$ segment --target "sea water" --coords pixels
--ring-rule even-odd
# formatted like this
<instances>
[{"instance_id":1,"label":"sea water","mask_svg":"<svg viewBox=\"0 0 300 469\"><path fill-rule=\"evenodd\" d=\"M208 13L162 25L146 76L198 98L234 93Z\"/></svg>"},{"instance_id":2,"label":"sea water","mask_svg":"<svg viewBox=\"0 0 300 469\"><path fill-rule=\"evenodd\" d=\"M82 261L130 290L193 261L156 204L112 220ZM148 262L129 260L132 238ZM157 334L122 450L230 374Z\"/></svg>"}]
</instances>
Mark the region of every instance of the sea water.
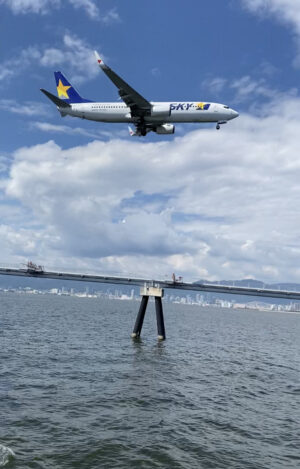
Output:
<instances>
[{"instance_id":1,"label":"sea water","mask_svg":"<svg viewBox=\"0 0 300 469\"><path fill-rule=\"evenodd\" d=\"M168 304L164 305L167 340L158 344L153 303L147 312L141 341L133 341L130 337L138 310L139 302L42 295L0 293L0 466L7 468L96 469L100 468L227 469L281 469L300 468L300 315L280 313Z\"/></svg>"}]
</instances>

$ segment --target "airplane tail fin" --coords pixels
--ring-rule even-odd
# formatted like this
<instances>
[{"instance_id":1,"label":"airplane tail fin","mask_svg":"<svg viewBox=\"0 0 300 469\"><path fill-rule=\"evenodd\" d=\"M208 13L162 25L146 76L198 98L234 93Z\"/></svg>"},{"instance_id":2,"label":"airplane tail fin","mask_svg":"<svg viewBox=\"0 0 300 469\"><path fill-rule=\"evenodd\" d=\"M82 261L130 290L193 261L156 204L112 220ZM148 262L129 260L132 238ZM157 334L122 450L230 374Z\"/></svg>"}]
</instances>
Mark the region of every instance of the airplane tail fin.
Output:
<instances>
[{"instance_id":1,"label":"airplane tail fin","mask_svg":"<svg viewBox=\"0 0 300 469\"><path fill-rule=\"evenodd\" d=\"M59 99L69 104L76 103L81 103L90 102L92 101L82 98L76 90L66 78L60 71L56 71L58 72L54 72L57 90L58 96Z\"/></svg>"}]
</instances>

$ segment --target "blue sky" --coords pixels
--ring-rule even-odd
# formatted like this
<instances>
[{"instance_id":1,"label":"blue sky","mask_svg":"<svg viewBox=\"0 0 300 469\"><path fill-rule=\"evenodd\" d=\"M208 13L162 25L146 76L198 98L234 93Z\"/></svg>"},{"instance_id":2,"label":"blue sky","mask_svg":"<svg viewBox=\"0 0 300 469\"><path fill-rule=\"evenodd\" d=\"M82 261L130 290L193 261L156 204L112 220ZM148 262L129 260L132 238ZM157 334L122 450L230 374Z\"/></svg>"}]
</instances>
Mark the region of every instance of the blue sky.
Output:
<instances>
[{"instance_id":1,"label":"blue sky","mask_svg":"<svg viewBox=\"0 0 300 469\"><path fill-rule=\"evenodd\" d=\"M28 259L36 260L50 267L75 268L96 271L133 272L151 275L170 275L174 270L188 278L238 278L248 276L270 281L285 280L300 281L298 228L298 147L300 48L300 8L294 0L187 0L154 0L150 2L115 0L0 0L1 28L0 110L1 114L0 181L0 238L3 262L17 264ZM67 117L63 119L39 91L41 87L55 92L54 70L62 70L84 97L101 101L115 100L118 96L115 87L98 68L93 56L94 48L104 55L106 62L149 100L202 100L226 103L240 112L240 117L217 133L212 126L178 125L175 136L148 135L144 140L129 139L126 125L97 124Z\"/></svg>"},{"instance_id":2,"label":"blue sky","mask_svg":"<svg viewBox=\"0 0 300 469\"><path fill-rule=\"evenodd\" d=\"M45 106L45 98L39 92L40 86L55 92L53 69L62 69L84 96L96 100L113 100L117 98L116 90L106 77L93 65L93 56L86 69L77 69L76 61L82 59L77 50L76 41L80 44L83 53L90 54L93 49L98 49L107 58L107 62L150 100L220 100L238 106L240 110L247 109L251 100L235 103L235 90L226 85L221 91L206 85L217 76L232 82L247 75L256 80L267 79L269 86L283 91L298 85L298 71L292 68L293 48L291 32L274 21L259 19L247 11L238 0L226 2L219 0L197 2L191 0L185 8L180 0L143 2L132 0L128 3L122 0L93 2L99 9L98 17L91 18L84 7L75 8L69 1L61 2L60 9L54 2L27 0L28 7L40 4L49 5L40 10L42 14L33 13L30 9L21 8L14 12L7 6L23 2L12 1L2 2L1 10L2 26L1 31L2 63L14 72L9 78L1 80L1 93L5 98L22 102L33 101ZM10 116L6 114L2 127L4 134L11 137L6 139L3 150L12 150L17 142L22 145L44 141L48 136L35 131L30 125L32 118L26 119L22 116ZM81 136L74 141L74 136L57 135L58 141L62 146L88 141ZM63 123L49 103L44 111L49 113L48 119L55 124ZM45 51L61 51L61 58L56 60L44 56ZM82 126L96 133L100 126L89 123ZM64 37L73 38L74 46L64 44ZM62 124L77 127L78 123L69 121ZM104 124L101 128L107 130L116 128ZM268 73L268 67L275 67L276 71ZM9 63L14 60L19 62L15 65Z\"/></svg>"}]
</instances>

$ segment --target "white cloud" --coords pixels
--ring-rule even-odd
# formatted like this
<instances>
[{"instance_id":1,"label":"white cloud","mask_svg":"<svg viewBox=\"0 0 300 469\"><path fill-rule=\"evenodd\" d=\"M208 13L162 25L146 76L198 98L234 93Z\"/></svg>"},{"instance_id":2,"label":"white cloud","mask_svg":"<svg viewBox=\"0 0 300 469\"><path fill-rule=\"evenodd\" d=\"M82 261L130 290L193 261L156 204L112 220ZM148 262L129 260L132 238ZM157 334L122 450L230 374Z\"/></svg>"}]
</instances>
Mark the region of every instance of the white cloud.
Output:
<instances>
[{"instance_id":1,"label":"white cloud","mask_svg":"<svg viewBox=\"0 0 300 469\"><path fill-rule=\"evenodd\" d=\"M114 23L120 23L121 21L121 19L118 12L116 7L115 7L111 9L102 16L101 17L102 22L107 25Z\"/></svg>"},{"instance_id":2,"label":"white cloud","mask_svg":"<svg viewBox=\"0 0 300 469\"><path fill-rule=\"evenodd\" d=\"M262 95L266 97L270 98L274 97L274 91L269 88L265 85L264 79L255 80L249 76L244 76L240 78L233 81L230 85L230 87L237 91L236 100L242 100L246 97L255 95L257 96Z\"/></svg>"},{"instance_id":3,"label":"white cloud","mask_svg":"<svg viewBox=\"0 0 300 469\"><path fill-rule=\"evenodd\" d=\"M161 74L160 69L156 67L155 67L151 69L151 74L155 77L159 77Z\"/></svg>"},{"instance_id":4,"label":"white cloud","mask_svg":"<svg viewBox=\"0 0 300 469\"><path fill-rule=\"evenodd\" d=\"M100 138L102 135L101 131L97 133L98 132L92 132L80 127L72 127L65 125L57 125L46 122L32 122L31 124L31 128L37 129L42 131L44 132L53 133L57 134L60 133L68 135L79 135L88 137L93 138Z\"/></svg>"},{"instance_id":5,"label":"white cloud","mask_svg":"<svg viewBox=\"0 0 300 469\"><path fill-rule=\"evenodd\" d=\"M262 16L270 15L276 17L278 21L282 23L292 27L294 32L297 37L298 54L294 62L294 66L300 67L300 2L297 0L243 0L243 2L250 11L258 14Z\"/></svg>"},{"instance_id":6,"label":"white cloud","mask_svg":"<svg viewBox=\"0 0 300 469\"><path fill-rule=\"evenodd\" d=\"M0 178L4 175L1 173L3 173L7 172L9 168L9 160L7 156L5 155L0 155ZM1 205L1 191L0 193L0 207ZM1 183L0 185L0 191L1 189Z\"/></svg>"},{"instance_id":7,"label":"white cloud","mask_svg":"<svg viewBox=\"0 0 300 469\"><path fill-rule=\"evenodd\" d=\"M41 60L42 65L45 66L63 65L68 66L72 74L71 79L79 83L83 82L87 78L92 79L99 73L99 69L95 63L95 58L93 52L93 47L91 46L85 41L70 33L66 33L63 38L63 45L59 48L44 49Z\"/></svg>"},{"instance_id":8,"label":"white cloud","mask_svg":"<svg viewBox=\"0 0 300 469\"><path fill-rule=\"evenodd\" d=\"M11 99L0 99L0 109L10 113L23 115L30 116L34 116L38 115L43 116L50 114L47 108L44 104L37 102L27 102L21 103Z\"/></svg>"},{"instance_id":9,"label":"white cloud","mask_svg":"<svg viewBox=\"0 0 300 469\"><path fill-rule=\"evenodd\" d=\"M2 4L11 9L14 14L27 14L31 13L38 14L45 14L54 9L62 8L67 2L60 0L0 0L0 5ZM67 0L68 3L76 9L83 9L90 18L95 20L99 20L105 24L109 24L117 22L120 22L120 17L116 8L111 8L108 12L101 14L95 0Z\"/></svg>"},{"instance_id":10,"label":"white cloud","mask_svg":"<svg viewBox=\"0 0 300 469\"><path fill-rule=\"evenodd\" d=\"M233 104L237 104L248 102L250 103L250 110L255 113L270 109L266 103L263 109L261 106L261 98L273 105L274 101L279 100L285 100L298 95L298 91L296 88L292 88L288 91L282 92L275 88L271 88L266 79L262 77L260 78L254 78L248 74L231 81L220 77L214 78L216 79L205 80L202 84L209 92L218 94L218 90L222 91L226 85L228 91L232 91L233 95L230 101ZM264 63L262 66L266 75L273 69L267 63L265 71Z\"/></svg>"},{"instance_id":11,"label":"white cloud","mask_svg":"<svg viewBox=\"0 0 300 469\"><path fill-rule=\"evenodd\" d=\"M62 43L58 47L36 46L32 46L25 49L13 58L3 62L0 68L0 81L7 83L7 79L22 73L26 69L33 65L50 68L63 66L69 70L71 75L69 78L79 84L87 79L93 79L99 72L93 53L93 47L85 41L70 33L65 33L62 39Z\"/></svg>"},{"instance_id":12,"label":"white cloud","mask_svg":"<svg viewBox=\"0 0 300 469\"><path fill-rule=\"evenodd\" d=\"M293 25L296 30L300 33L300 3L296 0L242 0L251 11L260 13L261 14L274 14L280 21L289 23Z\"/></svg>"},{"instance_id":13,"label":"white cloud","mask_svg":"<svg viewBox=\"0 0 300 469\"><path fill-rule=\"evenodd\" d=\"M56 7L60 5L60 0L0 0L0 4L4 4L12 10L14 14L18 14L35 13L44 14L48 12L49 8Z\"/></svg>"},{"instance_id":14,"label":"white cloud","mask_svg":"<svg viewBox=\"0 0 300 469\"><path fill-rule=\"evenodd\" d=\"M233 103L240 103L248 101L251 101L251 106L255 107L257 103L261 108L261 98L267 101L272 103L276 100L283 100L289 97L296 97L298 93L297 89L293 88L287 91L282 92L275 88L271 88L270 86L264 78L255 79L248 75L247 75L234 80L230 84L228 88L234 90Z\"/></svg>"},{"instance_id":15,"label":"white cloud","mask_svg":"<svg viewBox=\"0 0 300 469\"><path fill-rule=\"evenodd\" d=\"M279 69L276 67L271 63L267 61L264 61L260 64L259 69L260 73L264 75L269 78L279 73Z\"/></svg>"},{"instance_id":16,"label":"white cloud","mask_svg":"<svg viewBox=\"0 0 300 469\"><path fill-rule=\"evenodd\" d=\"M228 86L228 80L224 78L220 77L216 77L214 78L210 78L203 81L202 85L212 93L212 94L217 95L227 86Z\"/></svg>"},{"instance_id":17,"label":"white cloud","mask_svg":"<svg viewBox=\"0 0 300 469\"><path fill-rule=\"evenodd\" d=\"M34 249L40 262L53 267L53 258L59 259L62 267L75 265L78 270L85 269L89 264L91 270L137 272L158 276L175 271L185 277L238 278L250 275L265 280L299 280L300 245L299 241L300 163L298 152L300 141L298 126L300 115L300 99L286 97L280 101L275 100L262 117L242 116L218 132L212 130L197 130L175 140L149 144L142 140L136 141L112 140L108 142L95 141L86 145L65 150L53 142L20 149L15 152L10 174L5 184L6 198L19 204L20 220L19 238L15 236L13 247L8 246L9 231L1 231L0 241L14 261L14 251L22 254L22 237L34 239ZM24 210L31 221L41 226L23 231ZM10 226L3 217L2 226Z\"/></svg>"},{"instance_id":18,"label":"white cloud","mask_svg":"<svg viewBox=\"0 0 300 469\"><path fill-rule=\"evenodd\" d=\"M99 16L99 10L96 4L93 0L69 0L70 3L76 8L83 8L86 12L90 18L98 18Z\"/></svg>"},{"instance_id":19,"label":"white cloud","mask_svg":"<svg viewBox=\"0 0 300 469\"><path fill-rule=\"evenodd\" d=\"M91 139L109 139L127 137L129 136L128 130L124 129L120 130L104 130L102 126L98 126L98 130L89 130L85 128L65 125L59 125L42 121L44 122L32 122L28 125L30 129L36 129L47 133L71 135L78 135L87 137Z\"/></svg>"},{"instance_id":20,"label":"white cloud","mask_svg":"<svg viewBox=\"0 0 300 469\"><path fill-rule=\"evenodd\" d=\"M29 47L19 52L21 53L17 56L2 62L0 69L0 82L6 81L11 78L18 74L22 73L22 71L30 66L34 62L39 60L40 56L40 50L36 47Z\"/></svg>"}]
</instances>

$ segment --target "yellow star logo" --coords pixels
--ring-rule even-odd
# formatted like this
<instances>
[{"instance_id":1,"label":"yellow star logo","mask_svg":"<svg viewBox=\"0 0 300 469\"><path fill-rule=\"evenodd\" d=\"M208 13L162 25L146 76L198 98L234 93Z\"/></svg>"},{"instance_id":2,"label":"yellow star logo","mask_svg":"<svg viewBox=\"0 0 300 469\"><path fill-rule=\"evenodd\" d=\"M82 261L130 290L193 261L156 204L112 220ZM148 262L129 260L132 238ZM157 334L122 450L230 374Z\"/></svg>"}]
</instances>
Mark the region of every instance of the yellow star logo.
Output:
<instances>
[{"instance_id":1,"label":"yellow star logo","mask_svg":"<svg viewBox=\"0 0 300 469\"><path fill-rule=\"evenodd\" d=\"M205 103L201 102L202 103L198 103L197 106L199 108L203 110L205 105Z\"/></svg>"},{"instance_id":2,"label":"yellow star logo","mask_svg":"<svg viewBox=\"0 0 300 469\"><path fill-rule=\"evenodd\" d=\"M61 80L59 80L59 83L57 87L58 97L60 98L62 96L66 97L68 100L69 98L67 91L72 86L64 86Z\"/></svg>"}]
</instances>

